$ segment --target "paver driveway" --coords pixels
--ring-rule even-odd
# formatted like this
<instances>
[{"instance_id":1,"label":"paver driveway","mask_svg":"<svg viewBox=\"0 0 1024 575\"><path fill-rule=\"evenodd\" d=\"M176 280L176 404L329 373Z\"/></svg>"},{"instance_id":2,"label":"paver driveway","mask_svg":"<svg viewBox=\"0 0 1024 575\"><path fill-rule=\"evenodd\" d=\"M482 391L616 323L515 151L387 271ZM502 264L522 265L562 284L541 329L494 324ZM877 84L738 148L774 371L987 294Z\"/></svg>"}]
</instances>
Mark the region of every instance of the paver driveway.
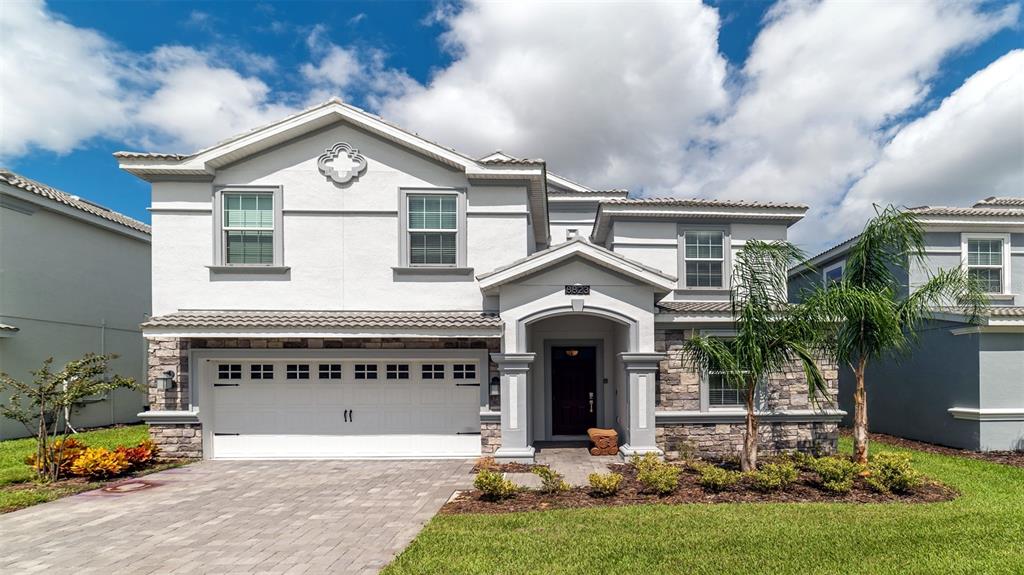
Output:
<instances>
[{"instance_id":1,"label":"paver driveway","mask_svg":"<svg viewBox=\"0 0 1024 575\"><path fill-rule=\"evenodd\" d=\"M93 491L0 516L0 573L90 574L206 573L375 573L404 548L454 491L471 484L470 461L206 461L144 477L160 485L131 493L115 494Z\"/></svg>"}]
</instances>

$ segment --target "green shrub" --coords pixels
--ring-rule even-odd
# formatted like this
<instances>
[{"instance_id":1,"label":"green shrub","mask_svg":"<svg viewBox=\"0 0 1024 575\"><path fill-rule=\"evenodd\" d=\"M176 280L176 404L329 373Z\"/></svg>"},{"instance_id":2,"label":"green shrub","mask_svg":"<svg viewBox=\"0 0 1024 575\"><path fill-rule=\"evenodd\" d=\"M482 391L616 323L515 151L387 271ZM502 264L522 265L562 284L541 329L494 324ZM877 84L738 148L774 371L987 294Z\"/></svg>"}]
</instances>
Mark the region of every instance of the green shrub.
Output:
<instances>
[{"instance_id":1,"label":"green shrub","mask_svg":"<svg viewBox=\"0 0 1024 575\"><path fill-rule=\"evenodd\" d=\"M644 487L644 491L658 494L659 495L667 495L673 492L677 488L680 469L674 466L659 462L658 465L644 469L638 473L637 479Z\"/></svg>"},{"instance_id":2,"label":"green shrub","mask_svg":"<svg viewBox=\"0 0 1024 575\"><path fill-rule=\"evenodd\" d=\"M504 478L502 473L490 471L485 469L480 471L476 476L474 480L474 487L482 492L484 499L495 501L508 498L514 496L519 489L517 485L513 482Z\"/></svg>"},{"instance_id":3,"label":"green shrub","mask_svg":"<svg viewBox=\"0 0 1024 575\"><path fill-rule=\"evenodd\" d=\"M871 457L867 467L867 472L864 476L865 483L873 490L883 493L907 493L921 484L921 475L911 466L911 459L909 454L889 452L883 452Z\"/></svg>"},{"instance_id":4,"label":"green shrub","mask_svg":"<svg viewBox=\"0 0 1024 575\"><path fill-rule=\"evenodd\" d=\"M533 467L532 472L541 478L542 483L539 490L543 493L555 493L569 490L571 486L563 480L563 476L549 467L543 466Z\"/></svg>"},{"instance_id":5,"label":"green shrub","mask_svg":"<svg viewBox=\"0 0 1024 575\"><path fill-rule=\"evenodd\" d=\"M754 471L748 474L752 485L757 491L766 492L785 490L797 479L798 475L796 468L792 463L786 462L779 462L781 463L768 464L762 466L760 470Z\"/></svg>"},{"instance_id":6,"label":"green shrub","mask_svg":"<svg viewBox=\"0 0 1024 575\"><path fill-rule=\"evenodd\" d=\"M792 463L798 470L809 471L814 471L817 459L813 456L803 452L795 451L785 455L785 459Z\"/></svg>"},{"instance_id":7,"label":"green shrub","mask_svg":"<svg viewBox=\"0 0 1024 575\"><path fill-rule=\"evenodd\" d=\"M699 483L706 491L715 492L721 492L733 486L738 482L742 475L741 473L724 469L713 465L708 464L698 467L699 479Z\"/></svg>"},{"instance_id":8,"label":"green shrub","mask_svg":"<svg viewBox=\"0 0 1024 575\"><path fill-rule=\"evenodd\" d=\"M815 460L813 470L819 477L818 485L826 491L839 494L849 493L853 486L854 478L861 469L859 465L848 459L837 457L826 457Z\"/></svg>"},{"instance_id":9,"label":"green shrub","mask_svg":"<svg viewBox=\"0 0 1024 575\"><path fill-rule=\"evenodd\" d=\"M656 469L664 464L662 460L653 452L649 452L633 457L630 462L636 471L638 475L650 470Z\"/></svg>"},{"instance_id":10,"label":"green shrub","mask_svg":"<svg viewBox=\"0 0 1024 575\"><path fill-rule=\"evenodd\" d=\"M600 474L593 473L588 476L588 480L594 494L601 497L605 497L613 495L619 491L624 476L617 473Z\"/></svg>"}]
</instances>

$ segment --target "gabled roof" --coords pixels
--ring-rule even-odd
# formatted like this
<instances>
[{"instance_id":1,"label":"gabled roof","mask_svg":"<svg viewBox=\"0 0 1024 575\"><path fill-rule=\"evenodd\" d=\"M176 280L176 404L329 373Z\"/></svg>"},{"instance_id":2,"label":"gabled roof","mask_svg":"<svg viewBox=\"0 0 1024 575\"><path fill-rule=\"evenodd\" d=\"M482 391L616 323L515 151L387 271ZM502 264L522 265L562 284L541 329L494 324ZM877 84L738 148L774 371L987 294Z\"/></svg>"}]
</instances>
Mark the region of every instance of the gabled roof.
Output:
<instances>
[{"instance_id":1,"label":"gabled roof","mask_svg":"<svg viewBox=\"0 0 1024 575\"><path fill-rule=\"evenodd\" d=\"M550 200L560 200L566 198L585 198L595 200L618 198L625 198L628 194L628 190L622 189L600 190L594 189L549 171L547 175L547 181L549 185L548 194ZM517 158L506 153L501 150L497 150L478 159L479 162L496 165L539 162L544 161Z\"/></svg>"},{"instance_id":2,"label":"gabled roof","mask_svg":"<svg viewBox=\"0 0 1024 575\"><path fill-rule=\"evenodd\" d=\"M129 229L149 235L151 233L150 226L142 222L76 196L12 172L6 169L0 168L0 182L42 198L109 221Z\"/></svg>"},{"instance_id":3,"label":"gabled roof","mask_svg":"<svg viewBox=\"0 0 1024 575\"><path fill-rule=\"evenodd\" d=\"M791 225L802 219L809 208L806 204L730 200L669 198L639 198L637 199L610 199L600 203L591 238L598 243L604 242L611 228L611 221L616 218L639 219L688 219L725 220L766 220Z\"/></svg>"},{"instance_id":4,"label":"gabled roof","mask_svg":"<svg viewBox=\"0 0 1024 575\"><path fill-rule=\"evenodd\" d=\"M569 241L541 251L486 273L475 276L482 290L488 292L502 285L539 272L570 259L578 257L607 269L666 292L674 289L677 278L654 268L624 257L612 251L578 237Z\"/></svg>"},{"instance_id":5,"label":"gabled roof","mask_svg":"<svg viewBox=\"0 0 1024 575\"><path fill-rule=\"evenodd\" d=\"M120 151L114 154L122 169L146 181L170 178L212 180L218 169L237 162L278 145L342 121L466 174L469 179L526 181L529 195L529 206L535 223L533 227L535 240L546 244L548 240L546 182L546 166L543 160L480 161L429 140L388 122L376 115L346 103L337 98L332 99L272 123L232 137L192 154L175 154Z\"/></svg>"}]
</instances>

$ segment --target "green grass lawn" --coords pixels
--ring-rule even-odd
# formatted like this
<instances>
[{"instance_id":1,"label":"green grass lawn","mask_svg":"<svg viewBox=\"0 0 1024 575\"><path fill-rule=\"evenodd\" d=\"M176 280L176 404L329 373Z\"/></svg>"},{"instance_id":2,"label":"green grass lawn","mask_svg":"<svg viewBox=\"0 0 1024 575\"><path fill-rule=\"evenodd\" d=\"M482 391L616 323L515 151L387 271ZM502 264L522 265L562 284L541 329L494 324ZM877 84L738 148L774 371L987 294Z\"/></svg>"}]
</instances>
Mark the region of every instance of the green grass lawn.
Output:
<instances>
[{"instance_id":1,"label":"green grass lawn","mask_svg":"<svg viewBox=\"0 0 1024 575\"><path fill-rule=\"evenodd\" d=\"M626 574L635 573L822 573L905 574L928 573L1024 573L1024 469L961 458L911 451L917 469L962 491L962 496L953 501L934 504L779 504L657 505L492 515L436 516L410 546L384 571L385 575L447 573L548 573ZM874 450L898 450L875 442ZM841 448L850 452L849 439L843 438Z\"/></svg>"},{"instance_id":2,"label":"green grass lawn","mask_svg":"<svg viewBox=\"0 0 1024 575\"><path fill-rule=\"evenodd\" d=\"M31 468L24 463L26 458L35 451L35 438L20 439L0 441L0 513L52 500L92 488L98 484L86 484L58 487L42 484L28 484L34 475ZM86 431L74 436L91 447L104 447L110 449L122 445L134 445L148 437L148 425L135 425Z\"/></svg>"}]
</instances>

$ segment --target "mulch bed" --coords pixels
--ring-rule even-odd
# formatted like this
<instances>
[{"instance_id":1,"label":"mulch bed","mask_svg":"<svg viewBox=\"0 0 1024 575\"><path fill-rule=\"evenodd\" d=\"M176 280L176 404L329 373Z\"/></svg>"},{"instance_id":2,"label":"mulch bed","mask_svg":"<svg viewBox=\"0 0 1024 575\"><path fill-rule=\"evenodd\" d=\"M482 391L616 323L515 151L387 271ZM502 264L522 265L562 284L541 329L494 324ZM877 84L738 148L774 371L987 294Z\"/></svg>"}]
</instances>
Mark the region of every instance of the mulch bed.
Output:
<instances>
[{"instance_id":1,"label":"mulch bed","mask_svg":"<svg viewBox=\"0 0 1024 575\"><path fill-rule=\"evenodd\" d=\"M936 454L966 458L997 463L1024 468L1024 451L999 451L981 452L948 447L877 433L869 433L869 451L871 440L895 446ZM848 428L842 431L847 435L851 433Z\"/></svg>"},{"instance_id":2,"label":"mulch bed","mask_svg":"<svg viewBox=\"0 0 1024 575\"><path fill-rule=\"evenodd\" d=\"M471 473L475 474L485 468L491 471L505 473L530 473L533 469L547 466L548 465L516 463L512 462L508 463L498 463L492 462L482 463L478 461L472 468Z\"/></svg>"},{"instance_id":3,"label":"mulch bed","mask_svg":"<svg viewBox=\"0 0 1024 575\"><path fill-rule=\"evenodd\" d=\"M850 494L836 495L822 491L815 486L816 474L802 471L797 481L784 491L764 493L740 485L719 493L709 493L698 484L698 474L687 467L680 465L683 470L679 477L679 487L669 496L660 496L643 493L632 465L612 464L609 469L624 476L622 486L618 493L609 497L592 497L589 487L575 487L568 491L555 494L544 494L534 491L524 491L509 499L498 501L481 500L479 491L473 490L460 493L440 509L441 514L500 513L644 504L729 503L806 503L810 502L843 503L930 503L953 500L959 492L936 481L927 480L912 493L902 495L878 493L857 482Z\"/></svg>"}]
</instances>

